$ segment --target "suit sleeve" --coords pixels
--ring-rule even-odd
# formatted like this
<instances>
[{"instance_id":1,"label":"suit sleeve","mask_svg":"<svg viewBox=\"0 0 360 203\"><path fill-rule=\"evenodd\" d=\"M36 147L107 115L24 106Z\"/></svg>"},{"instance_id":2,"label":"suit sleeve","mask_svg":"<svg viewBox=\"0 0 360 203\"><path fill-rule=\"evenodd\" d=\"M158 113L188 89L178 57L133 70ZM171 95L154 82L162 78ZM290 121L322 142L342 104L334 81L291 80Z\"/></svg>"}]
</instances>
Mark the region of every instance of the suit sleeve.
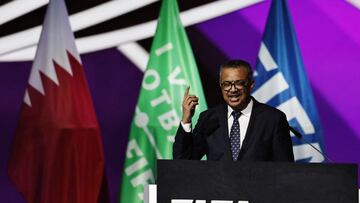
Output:
<instances>
[{"instance_id":1,"label":"suit sleeve","mask_svg":"<svg viewBox=\"0 0 360 203\"><path fill-rule=\"evenodd\" d=\"M207 136L202 133L201 132L203 127L206 119L205 118L204 113L201 113L199 117L198 121L193 131L188 133L189 132L185 132L180 122L175 138L175 141L173 145L173 159L192 159L199 160L205 155L207 150L206 137Z\"/></svg>"},{"instance_id":2,"label":"suit sleeve","mask_svg":"<svg viewBox=\"0 0 360 203\"><path fill-rule=\"evenodd\" d=\"M289 130L289 125L286 118L286 115L282 113L280 118L277 123L275 134L273 138L273 157L274 161L283 161L294 162L294 157L293 152L292 143Z\"/></svg>"}]
</instances>

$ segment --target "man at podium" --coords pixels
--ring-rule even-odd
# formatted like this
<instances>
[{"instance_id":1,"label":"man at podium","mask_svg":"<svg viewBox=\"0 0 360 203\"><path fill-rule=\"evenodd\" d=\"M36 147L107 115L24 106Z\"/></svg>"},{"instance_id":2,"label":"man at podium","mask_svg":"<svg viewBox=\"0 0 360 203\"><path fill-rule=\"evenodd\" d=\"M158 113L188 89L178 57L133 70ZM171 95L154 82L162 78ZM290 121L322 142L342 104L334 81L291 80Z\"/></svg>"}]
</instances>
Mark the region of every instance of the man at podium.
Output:
<instances>
[{"instance_id":1,"label":"man at podium","mask_svg":"<svg viewBox=\"0 0 360 203\"><path fill-rule=\"evenodd\" d=\"M251 66L248 62L241 60L233 60L225 63L220 66L220 86L224 102L217 106L209 109L201 113L194 129L193 130L191 121L198 103L198 97L195 95L189 95L189 87L185 90L182 106L183 113L181 122L176 133L175 142L173 146L173 159L191 159L200 160L205 154L209 160L258 161L282 161L293 162L294 160L291 139L289 131L289 126L285 114L279 110L259 102L251 96L251 92L254 86L253 74Z\"/></svg>"}]
</instances>

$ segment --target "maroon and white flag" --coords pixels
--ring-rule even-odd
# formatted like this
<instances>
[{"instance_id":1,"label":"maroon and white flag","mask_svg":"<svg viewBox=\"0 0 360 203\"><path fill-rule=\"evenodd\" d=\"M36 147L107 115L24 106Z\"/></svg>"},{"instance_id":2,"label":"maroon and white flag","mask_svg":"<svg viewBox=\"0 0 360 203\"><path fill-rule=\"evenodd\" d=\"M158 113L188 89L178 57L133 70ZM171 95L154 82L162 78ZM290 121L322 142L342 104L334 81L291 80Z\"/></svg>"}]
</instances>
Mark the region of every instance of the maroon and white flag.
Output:
<instances>
[{"instance_id":1,"label":"maroon and white flag","mask_svg":"<svg viewBox=\"0 0 360 203\"><path fill-rule=\"evenodd\" d=\"M94 203L99 201L102 186L105 179L103 147L99 127L83 70L82 64L76 48L73 34L71 29L65 4L63 0L52 0L48 6L35 58L32 67L28 85L25 95L14 140L8 168L9 176L28 203Z\"/></svg>"}]
</instances>

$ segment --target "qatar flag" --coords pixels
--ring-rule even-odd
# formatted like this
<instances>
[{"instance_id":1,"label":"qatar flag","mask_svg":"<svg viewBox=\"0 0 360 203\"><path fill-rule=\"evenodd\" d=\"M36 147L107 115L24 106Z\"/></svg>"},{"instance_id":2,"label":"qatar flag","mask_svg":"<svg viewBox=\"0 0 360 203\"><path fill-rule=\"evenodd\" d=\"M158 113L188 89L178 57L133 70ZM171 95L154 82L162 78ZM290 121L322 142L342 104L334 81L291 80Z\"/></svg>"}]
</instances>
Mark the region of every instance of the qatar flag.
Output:
<instances>
[{"instance_id":1,"label":"qatar flag","mask_svg":"<svg viewBox=\"0 0 360 203\"><path fill-rule=\"evenodd\" d=\"M14 140L8 168L9 175L19 191L28 203L92 203L99 202L105 197L101 195L106 187L103 149L99 127L83 70L82 64L76 48L73 34L69 22L65 3L61 0L54 0L49 3L45 17L43 27L25 95Z\"/></svg>"}]
</instances>

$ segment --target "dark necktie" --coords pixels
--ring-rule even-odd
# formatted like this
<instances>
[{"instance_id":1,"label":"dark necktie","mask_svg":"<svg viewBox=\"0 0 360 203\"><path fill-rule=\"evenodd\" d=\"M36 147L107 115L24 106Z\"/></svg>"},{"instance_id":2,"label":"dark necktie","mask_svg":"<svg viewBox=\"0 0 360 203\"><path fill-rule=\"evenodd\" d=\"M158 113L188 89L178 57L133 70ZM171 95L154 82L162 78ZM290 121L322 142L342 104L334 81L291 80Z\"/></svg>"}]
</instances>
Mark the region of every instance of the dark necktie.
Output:
<instances>
[{"instance_id":1,"label":"dark necktie","mask_svg":"<svg viewBox=\"0 0 360 203\"><path fill-rule=\"evenodd\" d=\"M242 112L234 111L233 110L232 115L234 119L233 124L231 128L230 135L230 141L232 156L232 157L235 162L238 158L240 150L240 128L238 118L240 117L241 113Z\"/></svg>"}]
</instances>

